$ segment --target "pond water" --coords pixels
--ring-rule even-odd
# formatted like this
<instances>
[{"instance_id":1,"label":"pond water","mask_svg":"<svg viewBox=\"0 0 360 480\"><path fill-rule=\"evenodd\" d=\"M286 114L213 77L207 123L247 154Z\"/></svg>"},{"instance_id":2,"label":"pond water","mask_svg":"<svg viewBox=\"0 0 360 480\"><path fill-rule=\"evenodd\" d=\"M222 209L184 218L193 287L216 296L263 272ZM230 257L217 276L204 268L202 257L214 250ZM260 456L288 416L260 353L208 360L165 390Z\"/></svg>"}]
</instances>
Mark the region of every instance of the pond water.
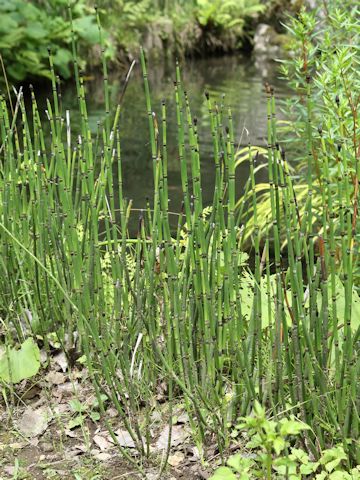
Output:
<instances>
[{"instance_id":1,"label":"pond water","mask_svg":"<svg viewBox=\"0 0 360 480\"><path fill-rule=\"evenodd\" d=\"M254 145L266 146L266 98L263 85L266 81L273 85L278 99L288 95L287 87L278 77L277 64L273 62L258 62L251 58L240 56L227 56L214 58L187 60L181 65L184 89L188 92L193 115L197 115L199 132L204 206L212 202L214 179L214 162L212 150L212 141L205 95L204 91L208 90L213 100L219 100L225 95L224 104L232 108L236 142L246 146L249 141ZM148 124L143 83L140 68L137 64L133 71L124 97L120 123L122 142L122 154L124 185L124 191L127 198L132 199L134 208L144 208L147 196L151 199L153 193L152 166L148 130ZM179 211L182 198L180 172L180 166L177 149L177 132L173 82L175 77L174 65L148 65L153 110L159 114L162 100L166 100L168 120L168 176L170 201L169 210ZM101 77L86 80L88 109L91 128L96 131L98 121L103 117L104 109L103 87ZM76 124L77 97L73 86L67 84L62 93L62 108L71 110L72 126ZM124 74L118 74L111 77L112 93L112 104L116 105L123 82ZM236 188L239 196L248 174L248 168L245 164L237 172Z\"/></svg>"}]
</instances>

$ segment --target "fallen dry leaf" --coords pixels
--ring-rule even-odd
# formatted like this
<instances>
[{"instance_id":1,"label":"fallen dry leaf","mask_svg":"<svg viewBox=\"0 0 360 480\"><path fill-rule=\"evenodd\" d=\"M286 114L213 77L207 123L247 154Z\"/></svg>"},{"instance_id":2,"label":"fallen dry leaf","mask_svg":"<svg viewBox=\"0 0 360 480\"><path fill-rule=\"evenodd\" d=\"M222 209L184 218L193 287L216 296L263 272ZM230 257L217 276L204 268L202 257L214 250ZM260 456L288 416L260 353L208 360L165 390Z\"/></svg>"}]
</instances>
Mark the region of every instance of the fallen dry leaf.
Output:
<instances>
[{"instance_id":1,"label":"fallen dry leaf","mask_svg":"<svg viewBox=\"0 0 360 480\"><path fill-rule=\"evenodd\" d=\"M151 413L151 418L152 422L157 422L157 423L161 422L162 418L161 412L157 411L159 410L154 410L152 414Z\"/></svg>"},{"instance_id":2,"label":"fallen dry leaf","mask_svg":"<svg viewBox=\"0 0 360 480\"><path fill-rule=\"evenodd\" d=\"M29 389L25 390L25 391L21 398L23 399L21 400L29 400L33 399L39 395L41 391L41 388L37 385L32 385Z\"/></svg>"},{"instance_id":3,"label":"fallen dry leaf","mask_svg":"<svg viewBox=\"0 0 360 480\"><path fill-rule=\"evenodd\" d=\"M155 397L158 402L161 403L165 402L167 397L168 386L166 382L161 382L157 387L157 393L156 397Z\"/></svg>"},{"instance_id":4,"label":"fallen dry leaf","mask_svg":"<svg viewBox=\"0 0 360 480\"><path fill-rule=\"evenodd\" d=\"M18 429L24 436L32 438L42 434L47 429L51 416L49 410L45 407L41 407L35 410L30 407L28 407L24 412L17 424Z\"/></svg>"},{"instance_id":5,"label":"fallen dry leaf","mask_svg":"<svg viewBox=\"0 0 360 480\"><path fill-rule=\"evenodd\" d=\"M101 461L108 461L111 457L112 459L112 455L108 453L102 452L98 452L100 453L96 453L93 455L96 460Z\"/></svg>"},{"instance_id":6,"label":"fallen dry leaf","mask_svg":"<svg viewBox=\"0 0 360 480\"><path fill-rule=\"evenodd\" d=\"M45 442L40 445L41 450L45 453L49 453L54 451L54 449L53 445L49 442Z\"/></svg>"},{"instance_id":7,"label":"fallen dry leaf","mask_svg":"<svg viewBox=\"0 0 360 480\"><path fill-rule=\"evenodd\" d=\"M170 455L168 459L168 463L173 467L176 467L183 463L185 456L182 452L177 452L173 455Z\"/></svg>"},{"instance_id":8,"label":"fallen dry leaf","mask_svg":"<svg viewBox=\"0 0 360 480\"><path fill-rule=\"evenodd\" d=\"M174 425L171 430L171 447L177 446L181 444L185 441L188 436L188 432L185 429L183 425ZM156 448L163 450L168 447L169 429L168 424L163 430L160 435L156 443Z\"/></svg>"},{"instance_id":9,"label":"fallen dry leaf","mask_svg":"<svg viewBox=\"0 0 360 480\"><path fill-rule=\"evenodd\" d=\"M199 461L201 457L198 447L194 446L193 447L189 447L187 450L187 458L192 462L197 462Z\"/></svg>"},{"instance_id":10,"label":"fallen dry leaf","mask_svg":"<svg viewBox=\"0 0 360 480\"><path fill-rule=\"evenodd\" d=\"M76 382L72 383L70 382L66 382L68 383L61 384L56 387L57 388L53 390L53 395L58 398L61 399L62 397L66 397L68 398L73 396L74 394L74 390L78 390L78 385Z\"/></svg>"},{"instance_id":11,"label":"fallen dry leaf","mask_svg":"<svg viewBox=\"0 0 360 480\"><path fill-rule=\"evenodd\" d=\"M157 480L158 478L158 473L155 473L147 472L147 480Z\"/></svg>"},{"instance_id":12,"label":"fallen dry leaf","mask_svg":"<svg viewBox=\"0 0 360 480\"><path fill-rule=\"evenodd\" d=\"M36 447L38 446L39 442L39 438L37 437L33 438L31 438L29 442L31 446Z\"/></svg>"},{"instance_id":13,"label":"fallen dry leaf","mask_svg":"<svg viewBox=\"0 0 360 480\"><path fill-rule=\"evenodd\" d=\"M14 478L14 475L16 470L15 466L10 465L8 466L4 466L3 469L4 473L5 473L10 476Z\"/></svg>"},{"instance_id":14,"label":"fallen dry leaf","mask_svg":"<svg viewBox=\"0 0 360 480\"><path fill-rule=\"evenodd\" d=\"M26 442L13 442L15 443L5 444L1 444L0 442L0 451L6 449L4 448L9 448L12 450L19 450L27 446L28 443Z\"/></svg>"},{"instance_id":15,"label":"fallen dry leaf","mask_svg":"<svg viewBox=\"0 0 360 480\"><path fill-rule=\"evenodd\" d=\"M211 474L210 472L206 470L202 470L201 468L197 466L194 470L199 478L204 480L208 480L210 478Z\"/></svg>"},{"instance_id":16,"label":"fallen dry leaf","mask_svg":"<svg viewBox=\"0 0 360 480\"><path fill-rule=\"evenodd\" d=\"M111 407L107 409L107 413L110 418L114 418L118 416L118 412L115 408Z\"/></svg>"},{"instance_id":17,"label":"fallen dry leaf","mask_svg":"<svg viewBox=\"0 0 360 480\"><path fill-rule=\"evenodd\" d=\"M53 411L58 415L62 415L70 412L71 410L70 406L68 402L64 403L60 403L56 404L53 408Z\"/></svg>"},{"instance_id":18,"label":"fallen dry leaf","mask_svg":"<svg viewBox=\"0 0 360 480\"><path fill-rule=\"evenodd\" d=\"M87 452L87 448L86 445L82 444L76 444L78 445L74 445L71 449L71 451L75 456L80 455Z\"/></svg>"},{"instance_id":19,"label":"fallen dry leaf","mask_svg":"<svg viewBox=\"0 0 360 480\"><path fill-rule=\"evenodd\" d=\"M45 396L41 396L39 397L35 397L34 400L33 398L29 404L34 411L40 407L44 406L46 402L46 400Z\"/></svg>"},{"instance_id":20,"label":"fallen dry leaf","mask_svg":"<svg viewBox=\"0 0 360 480\"><path fill-rule=\"evenodd\" d=\"M93 438L94 443L99 447L101 451L104 451L110 448L112 445L107 439L100 435L95 435Z\"/></svg>"},{"instance_id":21,"label":"fallen dry leaf","mask_svg":"<svg viewBox=\"0 0 360 480\"><path fill-rule=\"evenodd\" d=\"M68 362L66 356L64 352L61 352L53 356L53 360L57 365L63 372L66 372L68 368Z\"/></svg>"},{"instance_id":22,"label":"fallen dry leaf","mask_svg":"<svg viewBox=\"0 0 360 480\"><path fill-rule=\"evenodd\" d=\"M189 423L189 418L187 413L185 411L176 418L176 423L179 424L185 424Z\"/></svg>"},{"instance_id":23,"label":"fallen dry leaf","mask_svg":"<svg viewBox=\"0 0 360 480\"><path fill-rule=\"evenodd\" d=\"M131 448L135 448L135 443L134 441L127 430L124 430L118 429L115 433L116 436L120 446L122 447Z\"/></svg>"},{"instance_id":24,"label":"fallen dry leaf","mask_svg":"<svg viewBox=\"0 0 360 480\"><path fill-rule=\"evenodd\" d=\"M47 382L51 383L53 385L60 385L65 383L66 381L66 377L63 373L54 371L52 371L48 373L45 378Z\"/></svg>"},{"instance_id":25,"label":"fallen dry leaf","mask_svg":"<svg viewBox=\"0 0 360 480\"><path fill-rule=\"evenodd\" d=\"M47 362L48 358L48 357L47 353L45 349L41 349L40 352L40 360L41 364L45 364Z\"/></svg>"}]
</instances>

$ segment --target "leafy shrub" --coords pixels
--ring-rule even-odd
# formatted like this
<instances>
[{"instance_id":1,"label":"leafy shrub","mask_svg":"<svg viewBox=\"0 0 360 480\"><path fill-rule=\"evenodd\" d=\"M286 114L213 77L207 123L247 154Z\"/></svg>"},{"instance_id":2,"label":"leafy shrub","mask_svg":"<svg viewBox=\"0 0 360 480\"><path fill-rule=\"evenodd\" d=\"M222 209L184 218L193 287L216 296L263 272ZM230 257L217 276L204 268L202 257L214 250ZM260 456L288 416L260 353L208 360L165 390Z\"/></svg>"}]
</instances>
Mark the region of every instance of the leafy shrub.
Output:
<instances>
[{"instance_id":1,"label":"leafy shrub","mask_svg":"<svg viewBox=\"0 0 360 480\"><path fill-rule=\"evenodd\" d=\"M236 437L241 433L246 437L247 443L240 453L230 456L226 466L220 466L210 478L210 480L247 480L256 479L299 480L307 478L313 478L317 480L360 480L360 466L349 471L347 467L347 457L341 444L322 451L317 461L300 447L294 445L294 441L302 431L311 429L308 425L294 418L283 418L277 421L266 419L265 409L256 401L252 415L241 418L232 436Z\"/></svg>"},{"instance_id":2,"label":"leafy shrub","mask_svg":"<svg viewBox=\"0 0 360 480\"><path fill-rule=\"evenodd\" d=\"M153 7L153 3L149 0L142 0L138 1L130 0L103 1L100 6L101 19L105 29L110 32L116 44L127 51L131 51L138 49L142 36L148 27L156 17L160 15L159 9Z\"/></svg>"},{"instance_id":3,"label":"leafy shrub","mask_svg":"<svg viewBox=\"0 0 360 480\"><path fill-rule=\"evenodd\" d=\"M358 74L359 66L359 3L334 1L321 3L322 8L312 11L302 9L297 17L288 18L286 27L291 40L292 58L281 61L281 73L293 90L294 95L288 98L283 105L287 121L279 124L279 141L281 141L284 155L293 157L290 166L292 173L297 175L296 189L299 212L303 215L309 194L311 194L314 211L312 218L315 230L326 237L330 228L334 230L336 237L334 253L338 262L341 248L341 223L344 211L342 202L335 199L335 192L339 178L345 175L349 177L349 186L346 194L349 207L353 216L355 233L354 242L358 245L358 230L359 160L360 149L358 112L360 83ZM271 208L269 190L269 185L263 185L259 196L262 202L259 226L262 232L266 232L267 224L266 218ZM333 199L334 216L327 223L327 229L321 228L321 215L328 216L326 204L325 185L328 185ZM360 275L359 262L354 262L355 286L360 287ZM308 154L304 156L304 140L309 146ZM248 235L252 234L254 226L249 225Z\"/></svg>"},{"instance_id":4,"label":"leafy shrub","mask_svg":"<svg viewBox=\"0 0 360 480\"><path fill-rule=\"evenodd\" d=\"M245 23L245 18L259 13L265 10L265 6L257 0L227 0L223 1L219 0L214 1L208 0L197 0L196 5L196 16L200 24L205 28L211 28L211 26L224 30L226 29L241 28L238 32L240 34Z\"/></svg>"},{"instance_id":5,"label":"leafy shrub","mask_svg":"<svg viewBox=\"0 0 360 480\"><path fill-rule=\"evenodd\" d=\"M340 176L345 175L349 178L349 188L346 193L353 218L355 248L359 241L358 222L359 180L360 172L359 163L360 147L358 114L360 85L359 74L359 50L360 32L358 19L360 14L359 3L335 1L326 3L326 8L320 17L320 12L302 11L298 19L293 19L288 22L288 29L293 38L294 60L282 62L282 73L296 93L296 97L287 101L288 117L292 119L289 125L292 133L294 151L301 152L300 139L306 136L311 139L313 170L312 195L316 213L313 221L317 222L325 201L324 192L325 181L334 192ZM296 158L294 165L302 183L308 183L308 160L301 155ZM343 205L337 202L333 219L333 227L337 234L336 248L340 249L342 211ZM356 286L360 288L360 269L359 262L354 262L354 273ZM309 94L310 99L307 103L305 99Z\"/></svg>"},{"instance_id":6,"label":"leafy shrub","mask_svg":"<svg viewBox=\"0 0 360 480\"><path fill-rule=\"evenodd\" d=\"M27 76L34 77L50 77L48 65L48 49L52 50L54 64L58 73L65 78L69 78L71 74L69 66L72 60L71 45L71 25L66 17L68 0L52 0L44 3L40 0L29 2L25 0L1 0L0 5L0 50L7 73L12 80L21 81ZM74 18L74 31L79 47L89 47L98 41L98 29L96 23L96 19L93 14L89 14L86 1L82 0L71 6Z\"/></svg>"},{"instance_id":7,"label":"leafy shrub","mask_svg":"<svg viewBox=\"0 0 360 480\"><path fill-rule=\"evenodd\" d=\"M117 56L134 55L139 45L149 37L150 49L161 51L164 42L171 53L186 53L209 51L219 49L223 51L237 49L241 47L247 22L266 9L259 0L229 0L223 1L195 0L191 1L177 0L167 0L154 2L149 0L102 0L98 9L104 29L107 57L115 61ZM71 44L72 34L67 12L68 0L35 0L31 2L24 0L1 0L0 5L0 13L2 21L0 27L0 49L9 77L15 81L21 81L26 77L48 77L48 47L52 50L57 73L64 78L70 78ZM79 49L83 68L95 59L90 47L98 42L98 30L94 13L95 1L80 0L71 3L70 7L74 21L74 35ZM95 55L96 65L100 62L99 55Z\"/></svg>"}]
</instances>

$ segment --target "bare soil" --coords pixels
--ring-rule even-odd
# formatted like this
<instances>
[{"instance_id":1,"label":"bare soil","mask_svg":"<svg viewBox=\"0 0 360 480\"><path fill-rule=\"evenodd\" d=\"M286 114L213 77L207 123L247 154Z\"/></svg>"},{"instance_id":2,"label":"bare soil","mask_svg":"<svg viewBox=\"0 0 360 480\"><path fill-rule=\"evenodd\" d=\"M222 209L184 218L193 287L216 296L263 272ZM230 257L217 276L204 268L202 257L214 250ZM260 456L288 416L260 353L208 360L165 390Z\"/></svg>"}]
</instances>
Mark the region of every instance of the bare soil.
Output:
<instances>
[{"instance_id":1,"label":"bare soil","mask_svg":"<svg viewBox=\"0 0 360 480\"><path fill-rule=\"evenodd\" d=\"M143 473L139 473L136 465L124 458L113 441L97 409L96 398L84 367L74 368L70 370L63 358L58 362L52 362L52 367L34 379L25 381L15 386L12 393L3 387L3 395L0 399L0 480L10 479L63 480L71 479L80 480L115 480L119 479L174 480L199 480L209 478L212 470L201 462L196 446L192 445L185 413L181 411L181 404L175 417L179 419L173 426L172 443L169 459L170 466L159 476L167 442L168 419L166 401L159 405L159 410L154 411L151 444L151 454L148 463L142 465ZM127 448L135 463L140 460L115 410L109 406L107 412L114 430Z\"/></svg>"}]
</instances>

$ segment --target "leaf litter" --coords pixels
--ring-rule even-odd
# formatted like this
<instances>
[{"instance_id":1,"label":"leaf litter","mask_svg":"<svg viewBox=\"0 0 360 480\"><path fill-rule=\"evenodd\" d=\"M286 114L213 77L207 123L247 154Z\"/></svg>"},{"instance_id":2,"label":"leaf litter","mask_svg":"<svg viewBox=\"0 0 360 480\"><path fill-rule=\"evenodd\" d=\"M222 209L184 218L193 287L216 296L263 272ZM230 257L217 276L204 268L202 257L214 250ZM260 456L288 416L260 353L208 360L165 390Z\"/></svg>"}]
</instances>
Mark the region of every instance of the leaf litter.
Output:
<instances>
[{"instance_id":1,"label":"leaf litter","mask_svg":"<svg viewBox=\"0 0 360 480\"><path fill-rule=\"evenodd\" d=\"M51 367L30 380L25 379L15 386L16 396L20 401L11 408L11 415L0 402L0 480L12 478L16 470L13 458L21 459L24 478L38 480L50 478L65 480L74 478L74 472L82 471L86 465L91 465L91 476L78 474L78 478L96 478L103 479L124 478L145 480L134 471L134 467L121 457L118 449L100 417L96 397L85 367L81 365L70 368L63 352L58 352L51 356ZM160 480L196 479L207 478L206 473L200 467L200 457L195 447L190 444L189 420L180 405L173 421L168 462L169 467ZM150 451L157 467L149 465L146 471L147 479L157 478L160 462L168 448L169 430L166 401L159 396L158 401L155 405L152 417L154 426L150 440ZM136 455L136 445L129 433L119 422L117 410L110 406L107 410L107 417L113 425L117 440L121 447L133 452L132 456ZM100 472L98 477L93 476L93 472ZM143 437L143 445L147 442Z\"/></svg>"},{"instance_id":2,"label":"leaf litter","mask_svg":"<svg viewBox=\"0 0 360 480\"><path fill-rule=\"evenodd\" d=\"M51 419L51 413L47 407L40 407L34 411L31 407L26 408L21 417L17 423L17 427L20 433L26 437L33 438L39 436L44 433L48 426Z\"/></svg>"}]
</instances>

